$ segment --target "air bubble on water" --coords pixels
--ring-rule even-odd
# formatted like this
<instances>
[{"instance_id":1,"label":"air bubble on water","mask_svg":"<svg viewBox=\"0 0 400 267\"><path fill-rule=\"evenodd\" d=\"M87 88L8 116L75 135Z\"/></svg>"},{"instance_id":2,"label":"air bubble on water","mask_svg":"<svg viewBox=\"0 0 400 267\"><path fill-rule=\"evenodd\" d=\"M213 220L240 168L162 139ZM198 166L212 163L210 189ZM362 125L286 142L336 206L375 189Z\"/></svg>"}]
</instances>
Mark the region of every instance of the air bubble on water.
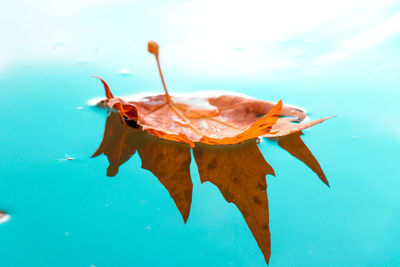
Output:
<instances>
[{"instance_id":1,"label":"air bubble on water","mask_svg":"<svg viewBox=\"0 0 400 267\"><path fill-rule=\"evenodd\" d=\"M152 228L152 227L148 225L149 226L145 226L146 231L147 230L151 230Z\"/></svg>"},{"instance_id":2,"label":"air bubble on water","mask_svg":"<svg viewBox=\"0 0 400 267\"><path fill-rule=\"evenodd\" d=\"M63 234L67 237L71 236L70 235L70 232L66 232Z\"/></svg>"},{"instance_id":3,"label":"air bubble on water","mask_svg":"<svg viewBox=\"0 0 400 267\"><path fill-rule=\"evenodd\" d=\"M64 154L64 158L57 160L61 162L66 161L71 161L75 160L75 158L68 155L69 154Z\"/></svg>"},{"instance_id":4,"label":"air bubble on water","mask_svg":"<svg viewBox=\"0 0 400 267\"><path fill-rule=\"evenodd\" d=\"M117 72L117 73L122 76L128 76L132 75L132 71L128 69L122 69Z\"/></svg>"},{"instance_id":5,"label":"air bubble on water","mask_svg":"<svg viewBox=\"0 0 400 267\"><path fill-rule=\"evenodd\" d=\"M84 109L83 108L82 106L79 106L75 109L80 110Z\"/></svg>"}]
</instances>

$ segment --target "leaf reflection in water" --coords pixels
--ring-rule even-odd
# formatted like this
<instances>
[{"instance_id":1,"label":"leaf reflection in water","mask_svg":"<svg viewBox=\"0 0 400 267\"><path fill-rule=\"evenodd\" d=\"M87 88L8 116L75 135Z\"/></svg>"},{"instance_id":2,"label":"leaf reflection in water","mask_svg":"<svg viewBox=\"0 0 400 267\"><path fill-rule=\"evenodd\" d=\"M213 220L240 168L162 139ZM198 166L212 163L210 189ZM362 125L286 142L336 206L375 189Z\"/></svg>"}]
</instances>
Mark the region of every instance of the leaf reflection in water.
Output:
<instances>
[{"instance_id":1,"label":"leaf reflection in water","mask_svg":"<svg viewBox=\"0 0 400 267\"><path fill-rule=\"evenodd\" d=\"M230 145L210 145L197 143L193 150L193 155L199 171L201 182L203 183L208 181L217 186L227 202L235 204L242 214L264 256L266 263L269 262L271 251L266 174L275 175L273 168L266 162L257 145L257 141L253 139L240 144ZM142 167L152 172L169 192L182 216L185 224L189 216L192 199L193 186L190 175L190 166L191 158L189 145L160 139L137 128L124 125L118 113L111 112L107 119L102 143L92 157L105 154L110 162L107 171L107 176L115 176L118 172L119 167L137 152L142 160ZM297 132L289 135L271 139L277 141L278 145L300 160L313 170L324 183L330 186L318 162L301 139L302 132Z\"/></svg>"},{"instance_id":2,"label":"leaf reflection in water","mask_svg":"<svg viewBox=\"0 0 400 267\"><path fill-rule=\"evenodd\" d=\"M208 181L217 186L227 202L233 203L238 207L257 242L258 245L264 255L267 264L271 255L270 244L268 201L266 187L266 174L274 175L274 170L265 160L258 148L256 140L250 140L241 144L226 146L215 146L199 144L193 150L194 157L198 167L200 178L202 183Z\"/></svg>"},{"instance_id":3,"label":"leaf reflection in water","mask_svg":"<svg viewBox=\"0 0 400 267\"><path fill-rule=\"evenodd\" d=\"M124 163L138 151L140 157L142 161L142 168L146 169L152 172L169 192L184 220L186 222L189 216L192 197L192 192L193 186L190 175L190 165L191 159L189 146L185 144L166 141L146 133L139 129L125 126L121 121L117 113L112 112L107 119L102 143L92 157L96 157L102 153L106 155L109 161L109 165L107 171L107 176L115 176L118 172L119 166Z\"/></svg>"}]
</instances>

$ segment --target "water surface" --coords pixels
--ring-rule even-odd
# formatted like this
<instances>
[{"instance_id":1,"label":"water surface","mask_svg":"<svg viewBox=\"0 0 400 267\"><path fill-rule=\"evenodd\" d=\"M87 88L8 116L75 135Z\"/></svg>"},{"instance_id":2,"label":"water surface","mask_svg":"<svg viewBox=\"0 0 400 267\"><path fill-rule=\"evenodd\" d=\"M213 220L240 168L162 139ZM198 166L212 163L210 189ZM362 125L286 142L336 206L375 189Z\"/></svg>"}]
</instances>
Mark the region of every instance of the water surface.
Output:
<instances>
[{"instance_id":1,"label":"water surface","mask_svg":"<svg viewBox=\"0 0 400 267\"><path fill-rule=\"evenodd\" d=\"M54 25L65 35L57 37L51 30L48 41L37 35L12 35L15 40L33 42L13 63L3 64L0 72L1 112L0 136L3 140L0 146L0 209L11 215L11 219L0 226L1 266L265 266L264 258L238 209L225 201L217 187L210 183L200 183L197 166L192 159L190 168L193 185L193 198L190 216L186 225L169 194L152 173L141 168L141 160L137 154L119 168L118 176L106 177L107 157L90 158L102 139L107 112L89 106L87 100L103 95L103 88L91 75L98 75L106 79L116 95L162 91L153 59L145 50L147 40L157 38L161 46L167 83L171 92L191 92L210 89L232 91L271 101L279 100L306 108L311 120L333 115L339 116L305 131L303 139L320 163L331 185L328 189L309 168L273 143L265 141L259 145L260 151L275 170L278 177L267 176L272 255L270 266L398 266L400 262L399 193L400 129L398 125L400 81L398 73L400 58L398 32L386 21L397 21L398 7L394 4L381 5L375 17L367 19L372 9L357 14L368 23L353 26L346 16L343 23L353 28L335 28L333 21L319 24L293 34L287 31L285 36L274 37L273 46L261 37L249 35L250 40L261 38L262 46L253 46L228 32L230 43L222 48L208 47L204 40L195 49L205 49L195 57L179 47L189 47L196 35L183 28L175 28L176 35L162 31L191 16L179 14L170 24L157 28L158 20L153 21L145 28L137 26L154 12L164 18L163 6L157 6L157 2L132 4L122 1L111 8L116 12L104 17L108 7L96 7L92 13L82 9L60 14ZM177 7L191 9L178 1L167 5L169 11ZM76 25L65 24L64 19L77 18ZM355 41L341 45L354 38L367 46L357 46ZM386 35L372 34L381 28ZM78 35L66 35L65 28ZM44 18L57 18L56 12ZM95 32L84 38L89 29ZM124 31L115 30L122 24ZM143 14L132 20L133 14ZM177 47L177 35L182 43ZM204 29L199 36L207 36ZM225 55L217 51L231 51ZM129 29L137 35L127 34Z\"/></svg>"}]
</instances>

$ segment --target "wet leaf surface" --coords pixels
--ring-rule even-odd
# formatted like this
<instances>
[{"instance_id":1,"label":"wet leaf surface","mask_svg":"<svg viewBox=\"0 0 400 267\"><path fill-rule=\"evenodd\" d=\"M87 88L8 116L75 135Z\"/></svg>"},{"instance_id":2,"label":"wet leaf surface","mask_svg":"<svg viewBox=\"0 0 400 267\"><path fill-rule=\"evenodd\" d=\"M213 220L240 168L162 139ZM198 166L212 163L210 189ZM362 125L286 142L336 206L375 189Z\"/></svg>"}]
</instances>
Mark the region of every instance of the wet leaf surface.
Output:
<instances>
[{"instance_id":1,"label":"wet leaf surface","mask_svg":"<svg viewBox=\"0 0 400 267\"><path fill-rule=\"evenodd\" d=\"M148 44L148 51L155 56L165 94L152 96L148 96L128 101L121 98L115 97L106 81L96 76L103 84L107 99L103 100L104 105L119 112L123 123L125 119L133 120L147 132L164 139L188 144L193 148L197 142L214 145L235 144L262 136L269 137L285 136L291 133L297 132L321 122L325 119L302 124L292 123L301 121L307 116L301 109L284 105L281 100L276 103L252 99L247 97L235 95L231 93L225 94L209 94L201 92L195 95L191 94L184 96L172 96L167 89L160 65L159 56L159 45L151 40Z\"/></svg>"}]
</instances>

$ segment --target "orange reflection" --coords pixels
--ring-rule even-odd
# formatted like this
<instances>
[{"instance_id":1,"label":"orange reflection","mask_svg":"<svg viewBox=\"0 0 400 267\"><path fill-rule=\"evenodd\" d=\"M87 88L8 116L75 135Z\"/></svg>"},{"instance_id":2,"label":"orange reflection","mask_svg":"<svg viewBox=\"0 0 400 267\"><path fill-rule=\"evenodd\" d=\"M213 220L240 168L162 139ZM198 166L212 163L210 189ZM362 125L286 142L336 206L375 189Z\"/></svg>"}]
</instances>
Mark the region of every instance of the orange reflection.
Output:
<instances>
[{"instance_id":1,"label":"orange reflection","mask_svg":"<svg viewBox=\"0 0 400 267\"><path fill-rule=\"evenodd\" d=\"M197 144L193 151L194 157L198 167L200 178L202 183L208 181L217 186L227 202L235 204L242 214L247 224L256 240L259 247L264 255L267 264L271 255L270 244L268 201L266 187L266 174L274 175L274 170L265 160L258 148L257 144L255 140L251 140L241 144L226 146L214 146Z\"/></svg>"},{"instance_id":2,"label":"orange reflection","mask_svg":"<svg viewBox=\"0 0 400 267\"><path fill-rule=\"evenodd\" d=\"M222 145L216 146L197 143L193 151L194 158L198 167L201 183L208 181L216 185L227 202L235 204L242 214L264 256L266 263L269 262L271 252L266 174L275 175L273 168L267 163L260 151L255 140L250 140L243 143L234 145ZM104 154L108 157L109 163L107 170L107 176L115 176L118 172L119 167L138 151L140 157L142 161L142 168L149 170L154 174L169 192L185 222L189 218L193 186L190 175L190 166L191 158L189 145L160 139L145 132L138 128L124 126L118 113L111 112L107 119L102 143L92 157ZM330 186L318 162L307 147L302 141L300 137L303 133L299 132L283 137L277 138L278 145L303 162L314 171L323 182Z\"/></svg>"},{"instance_id":3,"label":"orange reflection","mask_svg":"<svg viewBox=\"0 0 400 267\"><path fill-rule=\"evenodd\" d=\"M91 157L95 157L103 153L107 156L109 163L107 170L107 176L115 176L118 172L119 167L138 151L140 157L142 161L142 168L152 172L169 192L184 220L186 222L189 216L192 198L192 191L193 187L190 175L190 163L191 161L190 148L187 144L178 143L162 140L135 128L125 126L122 122L118 113L111 112L107 119L103 138L102 142L97 150Z\"/></svg>"}]
</instances>

